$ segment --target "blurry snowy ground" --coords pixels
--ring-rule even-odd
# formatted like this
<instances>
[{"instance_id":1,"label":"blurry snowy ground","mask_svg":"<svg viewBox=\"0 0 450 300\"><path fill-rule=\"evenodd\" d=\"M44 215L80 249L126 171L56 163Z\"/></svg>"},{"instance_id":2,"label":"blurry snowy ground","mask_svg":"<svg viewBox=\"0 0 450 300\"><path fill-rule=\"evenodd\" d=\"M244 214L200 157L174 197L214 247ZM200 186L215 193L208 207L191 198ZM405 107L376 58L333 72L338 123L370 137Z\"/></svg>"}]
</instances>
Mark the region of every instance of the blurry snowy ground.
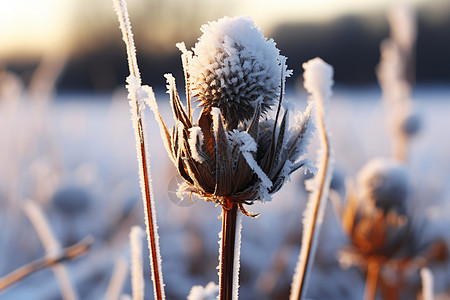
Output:
<instances>
[{"instance_id":1,"label":"blurry snowy ground","mask_svg":"<svg viewBox=\"0 0 450 300\"><path fill-rule=\"evenodd\" d=\"M0 100L0 229L0 277L27 263L46 254L22 208L24 200L31 199L42 205L56 235L65 247L90 234L95 237L95 244L88 254L66 265L81 299L103 299L117 261L129 258L128 233L132 225L143 224L144 217L138 182L135 143L125 93L117 92L113 98L67 95L43 105L29 100ZM185 299L193 285L205 285L210 281L217 281L218 245L220 226L220 209L202 201L177 200L174 195L176 184L175 170L166 154L151 112L147 111L152 174L159 228L164 278L168 299ZM299 250L302 213L306 196L303 185L304 174L299 170L274 198L272 202L250 207L248 211L262 213L258 219L243 218L240 295L242 299L286 299ZM443 230L450 222L450 141L448 131L450 124L450 86L417 87L413 100L423 120L423 130L411 144L410 161L414 201L421 213L432 220L430 227L426 229L427 238L442 235L450 242L450 232ZM330 111L330 126L338 176L333 184L337 189L341 188L346 177L352 177L370 158L390 155L390 148L379 88L357 90L342 88L335 90ZM335 254L346 242L332 208L328 206L308 295L315 299L362 299L363 279L356 269L340 270ZM0 299L60 299L60 292L51 270L43 270L16 284L0 295ZM435 290L440 294L450 289L450 267L443 266L435 270ZM164 119L172 125L167 95L161 92L158 98ZM297 109L303 110L306 105L306 93L296 96L293 92L286 98L293 101ZM152 298L147 255L144 263L146 280L146 299ZM130 294L130 283L127 275L123 293ZM315 153L313 144L311 159Z\"/></svg>"}]
</instances>

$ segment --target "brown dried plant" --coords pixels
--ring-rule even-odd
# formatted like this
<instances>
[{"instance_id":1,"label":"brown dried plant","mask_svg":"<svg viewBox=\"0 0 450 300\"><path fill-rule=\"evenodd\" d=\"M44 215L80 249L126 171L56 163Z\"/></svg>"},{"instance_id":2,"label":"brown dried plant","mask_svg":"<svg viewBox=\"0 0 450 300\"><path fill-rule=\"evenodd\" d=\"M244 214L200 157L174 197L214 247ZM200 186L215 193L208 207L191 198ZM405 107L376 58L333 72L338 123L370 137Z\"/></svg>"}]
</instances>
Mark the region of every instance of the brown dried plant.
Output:
<instances>
[{"instance_id":1,"label":"brown dried plant","mask_svg":"<svg viewBox=\"0 0 450 300\"><path fill-rule=\"evenodd\" d=\"M366 282L364 299L369 300L374 299L378 288L385 300L399 300L403 292L411 293L412 287L407 285L407 277L434 262L447 260L447 249L444 243L437 239L419 247L420 230L425 224L416 225L414 218L407 208L407 192L408 186L407 182L406 171L401 164L379 159L368 163L358 175L358 189L350 184L347 189L346 203L341 213L343 228L350 240L350 246L339 253L341 263L345 265L355 265L366 273Z\"/></svg>"}]
</instances>

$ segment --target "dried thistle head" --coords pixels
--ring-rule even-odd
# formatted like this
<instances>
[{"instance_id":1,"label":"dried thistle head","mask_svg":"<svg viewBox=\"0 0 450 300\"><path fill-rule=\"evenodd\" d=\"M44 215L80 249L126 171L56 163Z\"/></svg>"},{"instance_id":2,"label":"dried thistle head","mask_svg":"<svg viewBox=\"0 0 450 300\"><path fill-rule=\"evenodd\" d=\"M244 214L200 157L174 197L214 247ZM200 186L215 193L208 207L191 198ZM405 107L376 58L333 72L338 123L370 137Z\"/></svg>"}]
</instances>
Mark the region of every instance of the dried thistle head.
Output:
<instances>
[{"instance_id":1,"label":"dried thistle head","mask_svg":"<svg viewBox=\"0 0 450 300\"><path fill-rule=\"evenodd\" d=\"M406 214L406 204L408 193L408 176L406 168L403 164L390 160L382 158L378 158L370 161L361 169L357 176L359 192L359 196L362 200L360 201L368 201L376 207L381 209L384 213L388 213L389 211L393 210L400 214Z\"/></svg>"},{"instance_id":2,"label":"dried thistle head","mask_svg":"<svg viewBox=\"0 0 450 300\"><path fill-rule=\"evenodd\" d=\"M343 226L352 241L352 252L362 260L368 262L370 258L376 257L382 260L392 259L405 245L411 229L411 223L407 212L406 205L408 186L406 170L400 164L382 159L378 159L370 162L362 168L357 177L357 188L349 187L347 194L347 201L343 213Z\"/></svg>"},{"instance_id":3,"label":"dried thistle head","mask_svg":"<svg viewBox=\"0 0 450 300\"><path fill-rule=\"evenodd\" d=\"M169 155L185 182L179 189L180 193L196 193L208 201L213 201L226 207L235 202L246 215L243 204L251 204L257 200L268 200L272 194L279 190L290 174L304 165L306 161L299 158L306 152L312 127L309 107L304 115L300 114L295 126L289 129L288 108L281 114L281 106L286 67L272 41L266 41L250 20L245 18L225 18L203 27L204 34L194 49L195 55L185 49L184 45L178 45L183 51L182 58L186 76L187 112L183 107L175 85L175 80L170 74L166 75L175 124L171 135L159 115L158 116ZM198 120L194 123L190 99L191 92L198 98L202 107ZM275 120L262 119L268 109L278 99L278 106ZM212 81L207 80L214 80L219 83L223 83L222 89L212 92ZM257 33L259 40L253 40Z\"/></svg>"},{"instance_id":4,"label":"dried thistle head","mask_svg":"<svg viewBox=\"0 0 450 300\"><path fill-rule=\"evenodd\" d=\"M284 57L280 55L273 40L264 38L262 31L247 17L237 17L233 18L225 17L214 22L210 22L201 27L202 35L191 52L186 51L184 45L180 44L180 48L189 58L184 67L189 75L188 81L192 94L200 102L200 106L207 107L215 107L219 108L224 119L224 124L228 131L237 128L239 122L250 120L253 116L255 109L259 104L262 114L269 110L279 97L280 89L285 76L289 76L291 71L284 70L284 76L281 75L280 69L283 65Z\"/></svg>"}]
</instances>

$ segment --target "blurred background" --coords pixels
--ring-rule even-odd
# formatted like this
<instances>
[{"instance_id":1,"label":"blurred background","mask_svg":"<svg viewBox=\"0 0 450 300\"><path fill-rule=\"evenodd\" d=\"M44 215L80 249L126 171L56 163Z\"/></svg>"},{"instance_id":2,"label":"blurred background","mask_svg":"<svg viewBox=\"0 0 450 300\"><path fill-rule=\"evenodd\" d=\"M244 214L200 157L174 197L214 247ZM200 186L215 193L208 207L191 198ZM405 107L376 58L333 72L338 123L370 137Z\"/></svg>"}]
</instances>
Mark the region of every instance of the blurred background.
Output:
<instances>
[{"instance_id":1,"label":"blurred background","mask_svg":"<svg viewBox=\"0 0 450 300\"><path fill-rule=\"evenodd\" d=\"M119 294L131 295L128 234L132 225L145 225L137 171L135 143L124 86L128 71L125 48L111 1L71 0L0 0L0 229L0 278L32 260L56 252L90 235L96 239L88 254L64 265L65 271L43 270L0 292L0 300L43 299L119 299ZM201 34L200 26L223 16L249 15L268 37L273 38L295 74L287 82L287 97L299 111L306 107L307 95L302 86L302 63L318 55L334 67L336 85L330 109L330 125L336 162L332 188L334 194L344 198L346 180L354 180L361 167L375 157L391 157L391 135L375 70L380 61L380 43L390 35L387 13L395 0L362 0L238 0L218 1L196 0L129 0L128 5L136 43L138 60L144 83L154 87L163 117L169 126L173 125L163 74L170 72L177 78L178 89L182 90L183 78L180 54L175 44L183 40L190 49ZM409 199L420 229L416 243L427 250L438 240L444 244L444 259L429 265L435 277L434 291L444 299L450 295L450 268L447 262L450 221L450 145L447 132L450 107L450 0L404 0L416 12L417 40L413 53L414 73L410 79L413 117L408 130L418 132L408 145L408 170L411 177ZM209 203L176 199L175 192L179 179L165 152L152 112L147 112L153 181L160 234L164 277L168 299L186 299L192 286L217 281L218 233L220 229L220 209ZM262 213L258 219L243 218L240 295L242 299L287 299L300 245L303 212L308 195L304 187L304 179L312 176L299 171L274 197L273 202L254 205L248 211ZM350 244L349 237L343 232L338 214L328 205L309 291L310 299L362 299L366 270L355 267L341 268L337 255ZM406 299L414 299L422 287L417 268L408 273ZM152 295L147 251L144 243L145 293L148 300ZM314 141L309 155L314 161L316 145Z\"/></svg>"},{"instance_id":2,"label":"blurred background","mask_svg":"<svg viewBox=\"0 0 450 300\"><path fill-rule=\"evenodd\" d=\"M298 76L301 72L301 63L318 55L336 68L336 83L349 85L376 84L376 78L373 71L379 59L379 44L389 33L386 15L389 0L371 1L344 0L296 1L292 0L270 1L245 0L217 1L196 0L182 1L135 0L128 3L138 51L138 57L144 82L158 88L164 88L163 74L171 72L178 76L181 72L179 53L174 44L183 40L190 48L201 34L199 27L203 24L223 16L249 15L268 37L273 37L282 53L289 58L288 63ZM65 1L49 0L36 1L28 0L0 0L0 62L3 67L16 72L26 83L30 81L32 71L43 58L65 59L65 67L57 86L57 91L111 92L116 86L121 85L128 72L124 63L125 53L116 17L109 1L69 0ZM405 0L416 9L419 35L417 46L417 83L441 83L450 81L450 61L447 56L450 51L450 2L446 0Z\"/></svg>"}]
</instances>

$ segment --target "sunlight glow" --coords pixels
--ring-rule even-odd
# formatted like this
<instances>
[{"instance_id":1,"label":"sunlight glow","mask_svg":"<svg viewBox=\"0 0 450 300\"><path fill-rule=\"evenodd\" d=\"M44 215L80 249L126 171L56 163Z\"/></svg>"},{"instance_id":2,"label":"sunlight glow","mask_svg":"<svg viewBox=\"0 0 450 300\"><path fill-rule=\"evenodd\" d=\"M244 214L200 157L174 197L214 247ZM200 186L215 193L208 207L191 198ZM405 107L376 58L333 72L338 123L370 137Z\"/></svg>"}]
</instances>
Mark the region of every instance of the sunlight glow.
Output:
<instances>
[{"instance_id":1,"label":"sunlight glow","mask_svg":"<svg viewBox=\"0 0 450 300\"><path fill-rule=\"evenodd\" d=\"M113 13L111 1L69 0L0 0L0 58L7 59L17 57L22 58L26 57L35 58L42 55L76 50L85 51L92 44L104 42L102 38L108 30L116 30L116 20L112 17ZM272 29L282 22L323 22L347 14L384 10L395 1L391 0L312 0L235 0L230 2L230 9L226 12L229 16L238 15L249 15L254 21L265 33L270 35ZM165 49L164 45L169 43L172 50L174 42L173 32L179 33L177 27L171 29L175 23L180 26L196 13L191 11L183 11L183 5L189 8L198 5L206 6L206 0L186 0L181 2L162 0L135 0L130 2L130 9L134 8L134 15L142 14L146 23L137 28L147 28L145 33L153 37L152 41L160 41L152 46ZM219 4L210 1L207 5L208 9L204 14L210 11L221 10ZM417 4L426 0L402 0L413 4ZM174 20L160 20L166 15ZM148 13L149 8L158 10ZM165 22L162 27L160 22ZM180 37L176 39L185 39Z\"/></svg>"},{"instance_id":2,"label":"sunlight glow","mask_svg":"<svg viewBox=\"0 0 450 300\"><path fill-rule=\"evenodd\" d=\"M21 54L34 55L65 50L69 27L68 21L69 1L51 0L41 0L37 1L33 0L0 0L0 56L8 56Z\"/></svg>"}]
</instances>

